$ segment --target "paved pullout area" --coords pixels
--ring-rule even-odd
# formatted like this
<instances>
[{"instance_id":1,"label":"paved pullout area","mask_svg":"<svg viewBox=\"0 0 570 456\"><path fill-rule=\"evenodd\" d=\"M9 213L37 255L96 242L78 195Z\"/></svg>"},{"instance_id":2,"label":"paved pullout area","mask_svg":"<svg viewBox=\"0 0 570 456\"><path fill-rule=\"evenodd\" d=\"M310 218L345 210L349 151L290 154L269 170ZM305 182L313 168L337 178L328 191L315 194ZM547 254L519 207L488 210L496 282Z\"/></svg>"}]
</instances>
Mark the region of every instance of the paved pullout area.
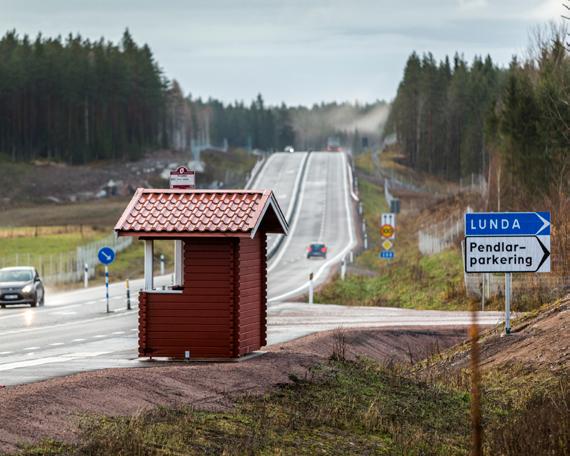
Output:
<instances>
[{"instance_id":1,"label":"paved pullout area","mask_svg":"<svg viewBox=\"0 0 570 456\"><path fill-rule=\"evenodd\" d=\"M126 368L88 372L31 384L0 388L0 451L14 451L21 442L36 442L47 437L72 442L77 434L79 418L86 415L130 415L159 405L174 406L186 405L205 410L222 410L230 407L238 394L261 394L280 384L289 382L291 373L302 378L311 367L331 356L339 329L268 347L264 354L238 363L171 363L148 362L145 368L130 369ZM466 327L441 327L434 329L417 327L343 329L348 357L362 355L380 361L403 361L418 360L466 339Z\"/></svg>"}]
</instances>

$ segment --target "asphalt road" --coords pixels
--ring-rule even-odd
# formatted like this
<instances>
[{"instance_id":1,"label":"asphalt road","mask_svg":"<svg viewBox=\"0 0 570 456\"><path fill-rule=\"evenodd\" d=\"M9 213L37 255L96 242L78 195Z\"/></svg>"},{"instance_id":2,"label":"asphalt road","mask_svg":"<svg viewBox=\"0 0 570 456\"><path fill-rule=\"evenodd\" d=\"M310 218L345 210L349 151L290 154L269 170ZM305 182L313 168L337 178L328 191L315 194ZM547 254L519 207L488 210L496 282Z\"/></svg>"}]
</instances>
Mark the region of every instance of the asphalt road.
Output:
<instances>
[{"instance_id":1,"label":"asphalt road","mask_svg":"<svg viewBox=\"0 0 570 456\"><path fill-rule=\"evenodd\" d=\"M354 245L354 224L350 216L350 196L346 160L342 153L313 153L309 155L304 180L297 179L306 153L282 154L271 156L252 187L274 189L284 213L291 215L291 205L296 187L301 189L299 204L288 235L269 266L269 300L268 336L270 345L314 332L343 326L454 325L466 325L471 321L465 313L404 311L397 309L345 308L341 306L290 304L284 302L307 291L309 273L314 272L316 284L325 279L328 273ZM126 310L126 291L122 282L110 286L110 314L106 313L104 286L55 294L47 293L45 306L40 308L10 307L0 310L0 385L11 385L35 381L82 371L113 367L125 367L142 365L137 359L137 306L136 291L142 288L142 280L131 280L132 310ZM313 241L325 241L329 250L327 260L306 259L306 247ZM495 324L500 316L494 313L487 313L483 323ZM169 283L170 275L155 279L158 286Z\"/></svg>"},{"instance_id":2,"label":"asphalt road","mask_svg":"<svg viewBox=\"0 0 570 456\"><path fill-rule=\"evenodd\" d=\"M282 211L286 216L287 220L291 220L291 212L293 207L290 203L296 190L298 191L298 187L300 182L300 173L303 162L307 156L307 152L299 152L295 153L275 153L268 158L261 172L252 184L250 188L257 189L272 189L276 196ZM280 237L277 235L269 235L267 243L270 250Z\"/></svg>"},{"instance_id":3,"label":"asphalt road","mask_svg":"<svg viewBox=\"0 0 570 456\"><path fill-rule=\"evenodd\" d=\"M347 170L346 155L339 153L315 152L309 155L306 174L302 182L298 211L291 224L289 234L285 239L281 248L269 264L268 271L268 293L270 306L307 292L309 285L309 274L313 272L315 285L325 280L330 269L339 263L356 245ZM306 249L313 242L323 242L327 247L327 259L315 258L308 259Z\"/></svg>"}]
</instances>

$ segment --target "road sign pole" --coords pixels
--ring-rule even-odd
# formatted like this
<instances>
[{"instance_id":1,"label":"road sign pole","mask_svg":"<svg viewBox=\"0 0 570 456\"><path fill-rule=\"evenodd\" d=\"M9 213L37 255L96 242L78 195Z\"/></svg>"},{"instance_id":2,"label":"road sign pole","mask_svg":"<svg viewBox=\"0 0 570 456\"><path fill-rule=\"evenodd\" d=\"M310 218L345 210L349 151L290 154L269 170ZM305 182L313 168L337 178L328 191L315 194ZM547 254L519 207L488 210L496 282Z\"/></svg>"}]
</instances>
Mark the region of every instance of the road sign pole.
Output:
<instances>
[{"instance_id":1,"label":"road sign pole","mask_svg":"<svg viewBox=\"0 0 570 456\"><path fill-rule=\"evenodd\" d=\"M509 335L511 331L510 319L511 309L512 280L512 273L505 273L505 335Z\"/></svg>"},{"instance_id":2,"label":"road sign pole","mask_svg":"<svg viewBox=\"0 0 570 456\"><path fill-rule=\"evenodd\" d=\"M109 303L109 277L108 266L105 266L105 277L106 297L106 312L108 313L110 312Z\"/></svg>"},{"instance_id":3,"label":"road sign pole","mask_svg":"<svg viewBox=\"0 0 570 456\"><path fill-rule=\"evenodd\" d=\"M481 290L481 310L484 311L485 303L485 284L486 274L484 273L480 275L482 275Z\"/></svg>"}]
</instances>

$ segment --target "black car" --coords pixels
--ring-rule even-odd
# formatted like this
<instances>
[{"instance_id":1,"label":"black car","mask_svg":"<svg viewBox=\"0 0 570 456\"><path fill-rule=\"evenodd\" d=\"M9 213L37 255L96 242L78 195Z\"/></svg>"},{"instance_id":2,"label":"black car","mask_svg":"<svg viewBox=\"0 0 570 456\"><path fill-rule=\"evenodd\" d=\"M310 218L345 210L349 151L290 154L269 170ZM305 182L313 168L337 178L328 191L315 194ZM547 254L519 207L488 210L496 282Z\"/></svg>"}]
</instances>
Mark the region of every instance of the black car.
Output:
<instances>
[{"instance_id":1,"label":"black car","mask_svg":"<svg viewBox=\"0 0 570 456\"><path fill-rule=\"evenodd\" d=\"M323 243L312 243L307 249L307 258L309 259L313 257L321 257L326 259L327 253L327 248L325 244Z\"/></svg>"},{"instance_id":2,"label":"black car","mask_svg":"<svg viewBox=\"0 0 570 456\"><path fill-rule=\"evenodd\" d=\"M32 307L41 306L44 304L45 293L43 284L36 269L32 267L12 267L0 269L0 305L3 309L7 305L15 305L28 304Z\"/></svg>"}]
</instances>

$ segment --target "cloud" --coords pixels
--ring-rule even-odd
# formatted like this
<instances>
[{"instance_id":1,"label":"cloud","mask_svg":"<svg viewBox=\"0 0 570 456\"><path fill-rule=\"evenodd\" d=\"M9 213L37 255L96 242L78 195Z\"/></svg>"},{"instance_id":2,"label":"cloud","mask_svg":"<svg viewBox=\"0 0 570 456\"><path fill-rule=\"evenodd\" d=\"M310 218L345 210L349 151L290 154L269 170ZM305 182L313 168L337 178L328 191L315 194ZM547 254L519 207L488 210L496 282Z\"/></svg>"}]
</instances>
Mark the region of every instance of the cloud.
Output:
<instances>
[{"instance_id":1,"label":"cloud","mask_svg":"<svg viewBox=\"0 0 570 456\"><path fill-rule=\"evenodd\" d=\"M0 31L15 28L20 32L34 35L41 31L45 36L66 35L70 32L81 32L82 36L94 39L101 37L117 41L128 26L137 42L147 42L169 78L176 78L185 90L197 95L249 100L261 91L269 102L313 103L325 99L347 100L352 99L370 100L393 97L405 62L412 50L433 51L438 59L457 50L469 56L489 53L501 63L508 63L511 56L525 47L529 30L535 25L560 15L560 0L412 0L397 3L392 0L232 0L170 0L166 2L151 0L98 0L94 2L71 0L0 0Z\"/></svg>"}]
</instances>

